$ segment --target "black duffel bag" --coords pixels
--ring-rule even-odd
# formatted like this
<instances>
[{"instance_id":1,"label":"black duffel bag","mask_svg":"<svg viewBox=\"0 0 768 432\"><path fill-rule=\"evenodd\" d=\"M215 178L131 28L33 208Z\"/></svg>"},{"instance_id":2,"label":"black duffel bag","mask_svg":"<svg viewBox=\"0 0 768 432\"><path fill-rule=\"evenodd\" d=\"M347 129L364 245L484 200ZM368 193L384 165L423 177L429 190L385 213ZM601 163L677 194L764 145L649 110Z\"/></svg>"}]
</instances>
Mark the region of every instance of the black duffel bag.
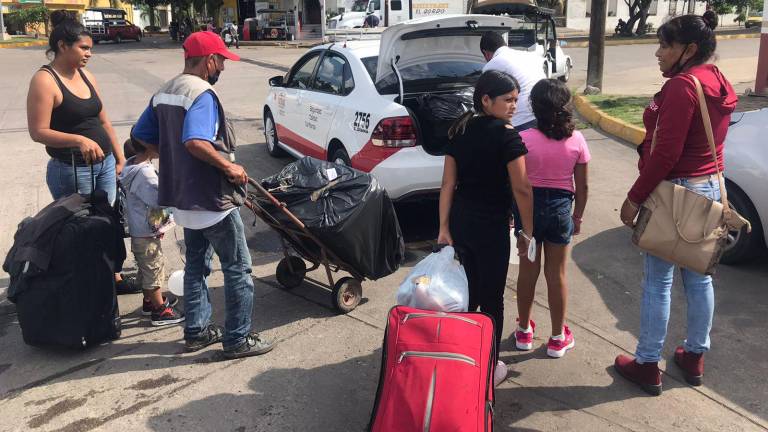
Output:
<instances>
[{"instance_id":1,"label":"black duffel bag","mask_svg":"<svg viewBox=\"0 0 768 432\"><path fill-rule=\"evenodd\" d=\"M262 185L280 201L285 202L289 210L329 249L343 261L366 278L375 280L393 273L398 269L404 254L404 242L394 207L385 190L372 175L341 165L309 157L305 157L288 165L279 173L262 181ZM306 250L316 255L320 250L313 243L303 241L300 245L293 244L299 251ZM264 203L271 213L286 224L293 224L286 216L268 203Z\"/></svg>"}]
</instances>

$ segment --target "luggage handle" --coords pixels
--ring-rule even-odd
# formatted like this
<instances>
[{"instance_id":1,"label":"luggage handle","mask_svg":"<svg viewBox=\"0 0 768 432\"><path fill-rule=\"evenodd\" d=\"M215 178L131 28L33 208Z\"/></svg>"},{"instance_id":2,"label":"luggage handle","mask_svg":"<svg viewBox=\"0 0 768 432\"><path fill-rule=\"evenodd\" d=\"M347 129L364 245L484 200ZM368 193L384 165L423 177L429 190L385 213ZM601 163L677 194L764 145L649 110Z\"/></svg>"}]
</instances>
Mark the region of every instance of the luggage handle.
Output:
<instances>
[{"instance_id":1,"label":"luggage handle","mask_svg":"<svg viewBox=\"0 0 768 432\"><path fill-rule=\"evenodd\" d=\"M76 193L80 191L77 190L77 173L75 159L75 152L80 150L73 150L71 153L71 157L73 173L73 177L75 189ZM90 168L91 190L91 197L95 196L95 190L96 192L95 186L94 169L92 163L88 164Z\"/></svg>"}]
</instances>

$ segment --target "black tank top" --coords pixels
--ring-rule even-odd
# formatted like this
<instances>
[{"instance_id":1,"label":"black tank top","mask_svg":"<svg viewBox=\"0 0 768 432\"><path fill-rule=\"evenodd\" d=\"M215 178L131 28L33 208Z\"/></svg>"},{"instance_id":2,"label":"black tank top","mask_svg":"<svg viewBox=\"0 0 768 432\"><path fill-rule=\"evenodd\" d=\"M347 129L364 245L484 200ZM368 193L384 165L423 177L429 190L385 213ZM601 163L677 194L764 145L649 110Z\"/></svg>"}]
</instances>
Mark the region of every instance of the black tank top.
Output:
<instances>
[{"instance_id":1,"label":"black tank top","mask_svg":"<svg viewBox=\"0 0 768 432\"><path fill-rule=\"evenodd\" d=\"M62 93L63 98L61 104L53 109L51 116L50 128L60 132L79 135L89 138L98 144L106 156L112 152L111 141L98 116L102 109L102 104L94 88L82 71L78 69L80 75L88 87L91 95L88 99L79 98L68 90L52 67L47 64L41 67L48 71L55 79ZM46 146L47 153L54 158L71 164L73 151L75 156L75 163L80 166L86 164L77 148L55 148Z\"/></svg>"}]
</instances>

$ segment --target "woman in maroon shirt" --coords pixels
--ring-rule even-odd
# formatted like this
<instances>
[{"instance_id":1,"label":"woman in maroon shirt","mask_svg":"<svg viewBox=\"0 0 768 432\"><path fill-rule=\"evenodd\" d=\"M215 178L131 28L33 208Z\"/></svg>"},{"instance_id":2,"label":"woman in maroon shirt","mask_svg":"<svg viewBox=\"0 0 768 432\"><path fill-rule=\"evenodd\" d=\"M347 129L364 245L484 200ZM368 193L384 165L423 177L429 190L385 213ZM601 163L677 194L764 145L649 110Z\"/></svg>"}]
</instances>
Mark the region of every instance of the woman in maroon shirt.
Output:
<instances>
[{"instance_id":1,"label":"woman in maroon shirt","mask_svg":"<svg viewBox=\"0 0 768 432\"><path fill-rule=\"evenodd\" d=\"M662 75L669 79L646 108L643 118L647 133L643 143L639 148L639 176L630 190L621 210L621 221L632 228L640 206L662 180L668 180L714 199L720 200L720 189L716 174L717 170L704 129L696 88L692 76L698 77L702 84L713 130L719 168L723 169L723 144L737 99L732 87L716 66L706 63L713 57L716 47L714 29L717 23L715 18L686 15L671 20L660 27L657 33L660 45L656 53ZM670 311L670 295L675 265L650 254L645 254L641 316L641 330L635 357L620 355L616 358L615 368L624 377L638 384L647 392L654 395L662 394L661 378L658 364L666 335ZM677 347L674 358L676 364L682 369L687 382L693 385L701 385L703 370L703 355L710 347L709 335L714 309L714 293L711 277L680 268L687 298L687 337L682 346ZM651 143L655 132L656 145L651 155Z\"/></svg>"}]
</instances>

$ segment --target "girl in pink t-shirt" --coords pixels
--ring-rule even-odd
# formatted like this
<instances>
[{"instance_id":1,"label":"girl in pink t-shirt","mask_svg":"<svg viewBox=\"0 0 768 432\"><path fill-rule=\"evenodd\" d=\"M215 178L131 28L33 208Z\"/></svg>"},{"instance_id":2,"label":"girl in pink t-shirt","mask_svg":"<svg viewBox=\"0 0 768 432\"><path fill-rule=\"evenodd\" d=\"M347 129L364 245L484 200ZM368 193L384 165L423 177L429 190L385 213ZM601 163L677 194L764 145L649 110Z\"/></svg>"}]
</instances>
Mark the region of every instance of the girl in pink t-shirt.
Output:
<instances>
[{"instance_id":1,"label":"girl in pink t-shirt","mask_svg":"<svg viewBox=\"0 0 768 432\"><path fill-rule=\"evenodd\" d=\"M546 79L538 82L531 91L530 101L538 126L520 133L529 153L525 157L528 176L533 187L534 199L534 227L533 236L538 244L536 261L521 260L517 285L518 327L515 333L516 347L521 350L532 350L535 323L530 319L536 284L541 268L541 250L544 250L544 272L548 289L548 299L552 324L552 334L547 345L547 354L552 357L560 358L574 346L574 337L565 322L567 294L565 275L565 265L571 236L580 233L582 218L587 199L587 166L590 156L586 141L581 133L575 130L571 105L571 93L564 83L554 79Z\"/></svg>"}]
</instances>

